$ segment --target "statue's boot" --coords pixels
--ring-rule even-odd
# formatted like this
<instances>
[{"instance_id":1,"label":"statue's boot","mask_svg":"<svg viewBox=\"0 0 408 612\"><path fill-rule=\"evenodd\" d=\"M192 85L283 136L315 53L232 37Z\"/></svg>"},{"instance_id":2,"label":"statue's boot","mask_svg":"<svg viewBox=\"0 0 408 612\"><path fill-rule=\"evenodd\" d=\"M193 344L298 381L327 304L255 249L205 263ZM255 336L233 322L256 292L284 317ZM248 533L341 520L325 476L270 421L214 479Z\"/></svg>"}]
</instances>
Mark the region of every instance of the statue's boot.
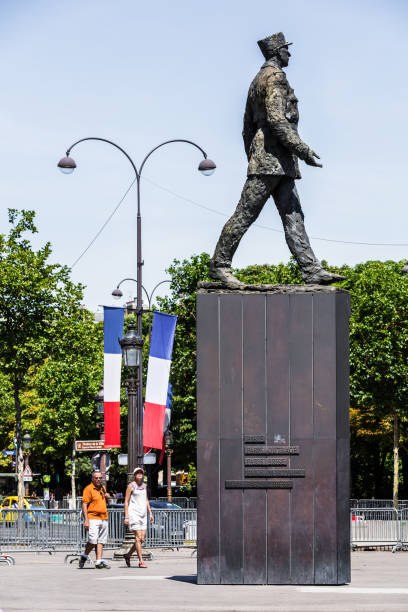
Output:
<instances>
[{"instance_id":1,"label":"statue's boot","mask_svg":"<svg viewBox=\"0 0 408 612\"><path fill-rule=\"evenodd\" d=\"M327 285L345 280L345 277L335 273L330 272L326 270L322 267L317 273L307 276L302 273L303 278L306 284L314 284Z\"/></svg>"},{"instance_id":2,"label":"statue's boot","mask_svg":"<svg viewBox=\"0 0 408 612\"><path fill-rule=\"evenodd\" d=\"M237 289L245 287L245 283L243 283L236 278L232 273L230 267L217 267L211 259L209 270L209 276L214 280L221 281L222 285L228 288L233 289Z\"/></svg>"},{"instance_id":3,"label":"statue's boot","mask_svg":"<svg viewBox=\"0 0 408 612\"><path fill-rule=\"evenodd\" d=\"M286 240L289 248L295 258L301 269L303 281L307 284L316 284L327 285L345 280L345 277L328 271L323 268L320 261L316 257L311 247L304 225L303 215L298 212L283 215L282 219L284 227Z\"/></svg>"}]
</instances>

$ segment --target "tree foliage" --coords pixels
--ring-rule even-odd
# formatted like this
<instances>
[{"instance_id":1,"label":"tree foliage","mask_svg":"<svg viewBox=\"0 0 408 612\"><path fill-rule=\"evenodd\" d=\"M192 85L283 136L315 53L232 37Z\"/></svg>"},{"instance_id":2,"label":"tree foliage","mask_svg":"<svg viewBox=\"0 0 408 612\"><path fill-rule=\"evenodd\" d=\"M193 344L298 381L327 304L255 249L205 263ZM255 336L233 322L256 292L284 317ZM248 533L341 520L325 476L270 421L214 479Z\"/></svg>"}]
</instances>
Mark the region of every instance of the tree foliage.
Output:
<instances>
[{"instance_id":1,"label":"tree foliage","mask_svg":"<svg viewBox=\"0 0 408 612\"><path fill-rule=\"evenodd\" d=\"M370 261L347 270L347 280L342 285L351 293L352 305L352 315L350 321L350 338L351 398L355 406L370 408L374 406L379 417L389 414L395 409L403 415L406 411L408 403L408 280L401 271L404 262L386 262Z\"/></svg>"},{"instance_id":2,"label":"tree foliage","mask_svg":"<svg viewBox=\"0 0 408 612\"><path fill-rule=\"evenodd\" d=\"M378 423L377 432L387 432L387 441L393 440L393 490L394 504L398 505L398 491L401 480L400 473L401 460L399 451L401 442L406 435L408 388L408 280L402 272L403 262L385 261L387 262L371 261L347 269L347 279L343 286L350 291L352 302L352 314L350 322L350 393L352 406L358 409L361 419L370 418ZM377 451L384 464L390 463L389 453L385 453L381 444Z\"/></svg>"},{"instance_id":3,"label":"tree foliage","mask_svg":"<svg viewBox=\"0 0 408 612\"><path fill-rule=\"evenodd\" d=\"M22 429L29 429L33 441L31 451L38 469L50 471L51 466L69 475L72 441L77 437L97 438L94 397L103 376L103 328L81 304L83 287L71 281L69 268L50 263L51 249L49 242L36 251L27 236L37 233L34 212L9 210L10 232L0 237L0 448L13 448L16 417L16 396L20 405ZM323 262L326 268L343 274L347 279L340 285L350 291L352 308L350 323L350 385L351 447L353 495L360 497L390 497L396 468L403 493L408 496L408 433L407 429L408 371L408 278L400 272L404 262L385 262L371 261L352 267L333 267ZM161 310L178 316L171 373L173 393L172 429L174 436L174 464L177 469L190 465L190 472L195 474L196 434L196 292L199 280L208 280L209 255L204 253L183 261L174 260L168 271L171 277L170 296L157 299ZM287 264L249 266L235 272L238 278L247 283L302 284L300 270L292 258ZM126 449L127 401L122 388L122 451ZM143 328L146 340L143 351L145 366L148 358L147 318L144 314ZM79 474L89 469L89 461L82 457L78 463ZM400 458L393 448L393 435L403 450ZM0 456L0 465L6 466L9 459Z\"/></svg>"},{"instance_id":4,"label":"tree foliage","mask_svg":"<svg viewBox=\"0 0 408 612\"><path fill-rule=\"evenodd\" d=\"M36 251L27 236L37 233L34 211L9 210L10 232L0 235L0 389L4 390L0 404L2 411L0 438L3 448L12 448L17 418L17 437L21 420L22 430L29 429L32 440L31 453L36 463L48 465L59 461L63 465L65 455L70 453L74 437L94 430L95 413L93 397L102 379L102 329L94 323L92 314L82 307L83 285L72 283L68 267L49 262L52 252L49 242Z\"/></svg>"},{"instance_id":5,"label":"tree foliage","mask_svg":"<svg viewBox=\"0 0 408 612\"><path fill-rule=\"evenodd\" d=\"M175 260L167 271L171 277L171 296L157 299L161 310L178 316L176 329L171 372L171 381L173 388L172 421L171 426L174 437L174 463L176 467L184 468L190 463L196 463L196 315L195 306L197 283L201 280L208 279L208 273L209 255L204 253L183 261Z\"/></svg>"},{"instance_id":6,"label":"tree foliage","mask_svg":"<svg viewBox=\"0 0 408 612\"><path fill-rule=\"evenodd\" d=\"M342 274L347 278L340 286L350 291L352 308L350 323L350 367L351 435L353 496L391 497L392 483L393 411L397 410L401 426L401 442L404 453L401 460L403 491L408 497L408 454L404 451L407 444L408 342L408 279L400 272L405 262L385 262L369 261L352 268L348 266L336 267L323 262L325 268ZM171 376L174 391L173 424L176 435L176 461L181 468L195 459L196 404L195 399L196 371L195 302L197 281L208 279L207 274L209 256L204 253L183 261L175 260L168 271L172 277L171 296L160 301L161 309L179 315ZM299 266L292 258L287 264L267 265L254 265L235 271L237 277L243 282L269 284L302 284Z\"/></svg>"},{"instance_id":7,"label":"tree foliage","mask_svg":"<svg viewBox=\"0 0 408 612\"><path fill-rule=\"evenodd\" d=\"M56 317L66 314L67 303L72 302L73 296L79 297L83 293L80 285L76 286L69 280L69 268L48 262L51 252L51 245L47 243L37 251L33 249L30 242L24 235L28 232L37 234L37 229L34 223L34 211L9 209L10 231L8 235L0 234L0 363L2 371L8 375L13 387L22 388L32 366L42 360L46 354L52 328L52 324Z\"/></svg>"},{"instance_id":8,"label":"tree foliage","mask_svg":"<svg viewBox=\"0 0 408 612\"><path fill-rule=\"evenodd\" d=\"M78 437L93 438L98 435L95 426L95 395L103 378L103 326L95 324L92 314L77 304L71 304L70 311L54 321L52 336L54 340L49 350L48 356L34 374L32 382L38 397L38 423L34 438L37 450L44 456L54 456L57 451L66 452L66 449L72 447L73 440Z\"/></svg>"}]
</instances>

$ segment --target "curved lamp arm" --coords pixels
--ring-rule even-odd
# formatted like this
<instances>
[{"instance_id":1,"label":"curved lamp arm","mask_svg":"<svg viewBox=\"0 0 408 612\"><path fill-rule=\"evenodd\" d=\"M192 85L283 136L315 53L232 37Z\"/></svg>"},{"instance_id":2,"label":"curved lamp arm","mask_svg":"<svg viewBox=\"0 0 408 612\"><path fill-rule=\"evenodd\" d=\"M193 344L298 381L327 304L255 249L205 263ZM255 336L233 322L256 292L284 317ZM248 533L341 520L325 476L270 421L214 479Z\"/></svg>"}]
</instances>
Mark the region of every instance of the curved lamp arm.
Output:
<instances>
[{"instance_id":1,"label":"curved lamp arm","mask_svg":"<svg viewBox=\"0 0 408 612\"><path fill-rule=\"evenodd\" d=\"M153 297L154 293L159 286L165 283L171 283L172 281L168 279L167 279L158 283L153 289L150 295L150 301L151 303L151 301ZM149 309L150 307L150 303L149 304Z\"/></svg>"},{"instance_id":2,"label":"curved lamp arm","mask_svg":"<svg viewBox=\"0 0 408 612\"><path fill-rule=\"evenodd\" d=\"M142 288L145 294L148 301L149 309L150 311L151 306L151 302L154 294L157 288L161 285L165 283L171 283L172 281L168 279L161 281L153 288L153 289L149 295L145 287L142 284ZM116 288L117 289L119 289L122 283L128 281L132 281L137 283L137 280L133 278L129 277L122 279L118 284Z\"/></svg>"},{"instance_id":3,"label":"curved lamp arm","mask_svg":"<svg viewBox=\"0 0 408 612\"><path fill-rule=\"evenodd\" d=\"M198 145L192 141L187 140L183 139L173 139L164 142L158 145L151 150L146 156L142 162L139 171L139 177L141 174L144 166L147 160L152 154L154 152L158 149L165 145L172 143L181 142L189 144L195 147L203 154L205 160L206 158L207 160L207 155L205 151Z\"/></svg>"},{"instance_id":4,"label":"curved lamp arm","mask_svg":"<svg viewBox=\"0 0 408 612\"><path fill-rule=\"evenodd\" d=\"M125 278L120 281L117 286L116 289L119 289L121 284L126 281L132 281L137 283L137 280L129 277L130 278ZM142 288L145 293L146 296L149 304L149 311L150 309L150 298L148 293L145 287L142 284Z\"/></svg>"},{"instance_id":5,"label":"curved lamp arm","mask_svg":"<svg viewBox=\"0 0 408 612\"><path fill-rule=\"evenodd\" d=\"M144 166L149 157L158 149L168 144L173 143L180 142L189 144L193 146L199 150L203 155L204 159L207 159L207 155L205 151L198 145L192 141L184 139L175 139L169 140L159 144L155 147L146 155L141 164L138 171L132 159L124 149L117 144L110 140L99 137L87 137L79 140L74 143L68 148L66 152L66 156L69 157L72 149L77 145L82 142L87 141L98 141L105 142L113 146L119 150L124 154L131 164L136 176L139 181Z\"/></svg>"},{"instance_id":6,"label":"curved lamp arm","mask_svg":"<svg viewBox=\"0 0 408 612\"><path fill-rule=\"evenodd\" d=\"M137 169L132 159L125 150L118 145L112 141L103 138L97 137L87 137L77 141L70 146L66 152L67 157L69 157L71 150L78 144L82 142L87 141L94 140L108 143L121 151L130 162L136 175L138 182L140 178L140 174Z\"/></svg>"},{"instance_id":7,"label":"curved lamp arm","mask_svg":"<svg viewBox=\"0 0 408 612\"><path fill-rule=\"evenodd\" d=\"M132 278L128 277L130 278L125 278L120 281L116 288L119 289L121 284L126 281L132 281L137 282L137 280L133 278Z\"/></svg>"}]
</instances>

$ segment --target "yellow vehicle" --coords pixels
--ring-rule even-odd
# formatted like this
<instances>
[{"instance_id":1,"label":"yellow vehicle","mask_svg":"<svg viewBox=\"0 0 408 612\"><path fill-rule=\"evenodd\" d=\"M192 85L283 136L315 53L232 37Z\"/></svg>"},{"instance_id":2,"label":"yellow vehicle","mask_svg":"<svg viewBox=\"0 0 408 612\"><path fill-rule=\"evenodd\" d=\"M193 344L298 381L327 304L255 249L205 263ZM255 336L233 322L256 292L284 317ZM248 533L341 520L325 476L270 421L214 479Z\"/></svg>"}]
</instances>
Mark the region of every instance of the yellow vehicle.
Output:
<instances>
[{"instance_id":1,"label":"yellow vehicle","mask_svg":"<svg viewBox=\"0 0 408 612\"><path fill-rule=\"evenodd\" d=\"M39 519L41 519L43 513L41 511L46 509L42 500L37 498L25 497L23 501L24 505L23 509L28 510L28 512L24 512L25 522L34 522ZM9 496L4 498L0 505L0 521L13 522L17 522L18 513L12 510L18 510L18 496Z\"/></svg>"}]
</instances>

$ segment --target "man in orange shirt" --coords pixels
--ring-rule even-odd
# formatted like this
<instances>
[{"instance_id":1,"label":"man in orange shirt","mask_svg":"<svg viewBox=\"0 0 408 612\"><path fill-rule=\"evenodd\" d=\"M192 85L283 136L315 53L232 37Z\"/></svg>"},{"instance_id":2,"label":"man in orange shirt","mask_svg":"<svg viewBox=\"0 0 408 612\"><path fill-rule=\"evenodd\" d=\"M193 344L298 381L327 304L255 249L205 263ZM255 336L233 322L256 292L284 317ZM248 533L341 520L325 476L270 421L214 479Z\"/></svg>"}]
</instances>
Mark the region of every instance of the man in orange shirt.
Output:
<instances>
[{"instance_id":1,"label":"man in orange shirt","mask_svg":"<svg viewBox=\"0 0 408 612\"><path fill-rule=\"evenodd\" d=\"M110 569L110 566L102 559L103 549L103 545L107 543L108 529L108 517L106 500L110 498L102 484L102 474L99 472L93 472L92 477L92 483L84 489L82 497L82 510L84 518L84 527L88 532L88 541L84 552L79 561L79 568L83 569L88 556L92 549L96 546L96 558L95 569Z\"/></svg>"}]
</instances>

